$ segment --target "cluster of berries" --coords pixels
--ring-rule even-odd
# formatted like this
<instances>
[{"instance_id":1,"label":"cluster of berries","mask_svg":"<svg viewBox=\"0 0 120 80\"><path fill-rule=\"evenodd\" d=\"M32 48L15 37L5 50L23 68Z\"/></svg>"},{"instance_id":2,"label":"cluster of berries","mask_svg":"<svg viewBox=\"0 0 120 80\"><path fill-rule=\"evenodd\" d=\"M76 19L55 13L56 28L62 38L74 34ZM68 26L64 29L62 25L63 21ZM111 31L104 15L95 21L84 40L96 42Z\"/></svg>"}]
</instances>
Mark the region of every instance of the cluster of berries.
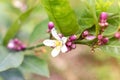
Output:
<instances>
[{"instance_id":1,"label":"cluster of berries","mask_svg":"<svg viewBox=\"0 0 120 80\"><path fill-rule=\"evenodd\" d=\"M14 40L10 40L7 46L7 48L11 50L18 51L25 50L26 48L25 44L24 44L18 39L12 39Z\"/></svg>"}]
</instances>

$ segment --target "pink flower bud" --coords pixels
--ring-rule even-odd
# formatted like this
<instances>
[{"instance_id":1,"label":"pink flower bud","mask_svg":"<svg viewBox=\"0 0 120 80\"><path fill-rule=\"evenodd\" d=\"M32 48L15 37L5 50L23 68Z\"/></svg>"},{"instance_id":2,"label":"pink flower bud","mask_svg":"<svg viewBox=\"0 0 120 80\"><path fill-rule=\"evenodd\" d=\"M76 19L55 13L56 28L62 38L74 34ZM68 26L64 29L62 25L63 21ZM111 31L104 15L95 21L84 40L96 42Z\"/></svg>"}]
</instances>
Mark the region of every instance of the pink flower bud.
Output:
<instances>
[{"instance_id":1,"label":"pink flower bud","mask_svg":"<svg viewBox=\"0 0 120 80\"><path fill-rule=\"evenodd\" d=\"M103 26L104 28L105 24L100 22L99 24L102 28Z\"/></svg>"},{"instance_id":2,"label":"pink flower bud","mask_svg":"<svg viewBox=\"0 0 120 80\"><path fill-rule=\"evenodd\" d=\"M72 44L71 47L73 49L77 48L76 47L76 44Z\"/></svg>"},{"instance_id":3,"label":"pink flower bud","mask_svg":"<svg viewBox=\"0 0 120 80\"><path fill-rule=\"evenodd\" d=\"M103 36L102 35L98 35L98 40L102 40L103 38Z\"/></svg>"},{"instance_id":4,"label":"pink flower bud","mask_svg":"<svg viewBox=\"0 0 120 80\"><path fill-rule=\"evenodd\" d=\"M77 39L77 36L75 35L73 35L68 38L70 39L68 40L73 41Z\"/></svg>"},{"instance_id":5,"label":"pink flower bud","mask_svg":"<svg viewBox=\"0 0 120 80\"><path fill-rule=\"evenodd\" d=\"M108 15L106 12L102 12L100 15L100 21L105 20L106 22Z\"/></svg>"},{"instance_id":6,"label":"pink flower bud","mask_svg":"<svg viewBox=\"0 0 120 80\"><path fill-rule=\"evenodd\" d=\"M105 45L109 40L109 38L105 37L107 38L103 38L102 40Z\"/></svg>"},{"instance_id":7,"label":"pink flower bud","mask_svg":"<svg viewBox=\"0 0 120 80\"><path fill-rule=\"evenodd\" d=\"M67 52L71 51L71 47L67 47Z\"/></svg>"},{"instance_id":8,"label":"pink flower bud","mask_svg":"<svg viewBox=\"0 0 120 80\"><path fill-rule=\"evenodd\" d=\"M7 48L13 50L18 51L23 50L27 47L18 39L12 39L14 40L10 40L7 46Z\"/></svg>"},{"instance_id":9,"label":"pink flower bud","mask_svg":"<svg viewBox=\"0 0 120 80\"><path fill-rule=\"evenodd\" d=\"M120 39L120 32L116 32L114 35L115 38Z\"/></svg>"},{"instance_id":10,"label":"pink flower bud","mask_svg":"<svg viewBox=\"0 0 120 80\"><path fill-rule=\"evenodd\" d=\"M103 24L106 26L110 25L106 22Z\"/></svg>"},{"instance_id":11,"label":"pink flower bud","mask_svg":"<svg viewBox=\"0 0 120 80\"><path fill-rule=\"evenodd\" d=\"M68 41L70 42L67 42L66 44L68 47L72 45L72 42Z\"/></svg>"},{"instance_id":12,"label":"pink flower bud","mask_svg":"<svg viewBox=\"0 0 120 80\"><path fill-rule=\"evenodd\" d=\"M89 33L86 29L82 34L83 37L85 37L89 35Z\"/></svg>"},{"instance_id":13,"label":"pink flower bud","mask_svg":"<svg viewBox=\"0 0 120 80\"><path fill-rule=\"evenodd\" d=\"M53 27L54 29L54 23L53 22L49 22L48 24L48 28L50 31Z\"/></svg>"},{"instance_id":14,"label":"pink flower bud","mask_svg":"<svg viewBox=\"0 0 120 80\"><path fill-rule=\"evenodd\" d=\"M7 46L8 49L13 49L15 46L13 40L10 40Z\"/></svg>"}]
</instances>

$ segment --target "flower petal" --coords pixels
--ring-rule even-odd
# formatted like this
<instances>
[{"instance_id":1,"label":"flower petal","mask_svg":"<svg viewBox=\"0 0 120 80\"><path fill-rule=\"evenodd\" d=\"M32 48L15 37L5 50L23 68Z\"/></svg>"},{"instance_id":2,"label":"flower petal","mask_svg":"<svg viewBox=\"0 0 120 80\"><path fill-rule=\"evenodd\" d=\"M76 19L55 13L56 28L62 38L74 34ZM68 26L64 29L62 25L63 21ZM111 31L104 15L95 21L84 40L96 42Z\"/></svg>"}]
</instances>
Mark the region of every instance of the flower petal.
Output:
<instances>
[{"instance_id":1,"label":"flower petal","mask_svg":"<svg viewBox=\"0 0 120 80\"><path fill-rule=\"evenodd\" d=\"M58 46L54 48L51 53L52 57L56 57L60 52L60 50L61 46Z\"/></svg>"},{"instance_id":2,"label":"flower petal","mask_svg":"<svg viewBox=\"0 0 120 80\"><path fill-rule=\"evenodd\" d=\"M53 37L58 40L62 40L61 39L57 33L57 32L54 27L51 31Z\"/></svg>"},{"instance_id":3,"label":"flower petal","mask_svg":"<svg viewBox=\"0 0 120 80\"><path fill-rule=\"evenodd\" d=\"M67 42L67 38L66 37L62 37L62 40L64 44Z\"/></svg>"},{"instance_id":4,"label":"flower petal","mask_svg":"<svg viewBox=\"0 0 120 80\"><path fill-rule=\"evenodd\" d=\"M44 40L43 43L44 45L49 46L55 47L56 46L55 41L56 43L56 40L52 40L46 39L48 40Z\"/></svg>"},{"instance_id":5,"label":"flower petal","mask_svg":"<svg viewBox=\"0 0 120 80\"><path fill-rule=\"evenodd\" d=\"M61 52L64 53L68 51L68 49L66 45L64 44L61 48Z\"/></svg>"},{"instance_id":6,"label":"flower petal","mask_svg":"<svg viewBox=\"0 0 120 80\"><path fill-rule=\"evenodd\" d=\"M93 40L97 37L96 36L90 35L88 36L86 36L85 39L89 40Z\"/></svg>"}]
</instances>

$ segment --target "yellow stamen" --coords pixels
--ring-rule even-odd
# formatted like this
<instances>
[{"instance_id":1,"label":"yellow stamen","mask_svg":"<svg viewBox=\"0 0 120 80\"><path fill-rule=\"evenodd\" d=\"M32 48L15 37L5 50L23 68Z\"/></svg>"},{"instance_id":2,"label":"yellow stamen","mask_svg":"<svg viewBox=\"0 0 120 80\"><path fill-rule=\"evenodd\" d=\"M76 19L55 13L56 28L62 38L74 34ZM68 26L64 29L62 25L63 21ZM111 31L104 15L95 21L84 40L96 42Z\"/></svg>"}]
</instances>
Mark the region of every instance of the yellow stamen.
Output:
<instances>
[{"instance_id":1,"label":"yellow stamen","mask_svg":"<svg viewBox=\"0 0 120 80\"><path fill-rule=\"evenodd\" d=\"M62 42L61 41L57 41L55 42L56 46L62 46Z\"/></svg>"}]
</instances>

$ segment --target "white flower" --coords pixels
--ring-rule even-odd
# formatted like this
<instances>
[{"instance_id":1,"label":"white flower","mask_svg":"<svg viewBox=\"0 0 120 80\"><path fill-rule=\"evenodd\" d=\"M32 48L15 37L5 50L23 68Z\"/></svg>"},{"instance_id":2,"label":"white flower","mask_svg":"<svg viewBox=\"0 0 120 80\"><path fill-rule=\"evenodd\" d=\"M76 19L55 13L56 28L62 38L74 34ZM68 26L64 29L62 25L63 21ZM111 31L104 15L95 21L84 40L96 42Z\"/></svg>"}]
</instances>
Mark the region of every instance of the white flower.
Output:
<instances>
[{"instance_id":1,"label":"white flower","mask_svg":"<svg viewBox=\"0 0 120 80\"><path fill-rule=\"evenodd\" d=\"M55 57L61 52L64 53L68 51L66 50L68 50L66 45L64 44L67 42L67 38L65 37L60 38L60 37L57 33L54 27L51 31L52 36L57 40L52 40L48 39L43 41L43 44L47 46L54 47L54 48L51 53L52 56Z\"/></svg>"}]
</instances>

